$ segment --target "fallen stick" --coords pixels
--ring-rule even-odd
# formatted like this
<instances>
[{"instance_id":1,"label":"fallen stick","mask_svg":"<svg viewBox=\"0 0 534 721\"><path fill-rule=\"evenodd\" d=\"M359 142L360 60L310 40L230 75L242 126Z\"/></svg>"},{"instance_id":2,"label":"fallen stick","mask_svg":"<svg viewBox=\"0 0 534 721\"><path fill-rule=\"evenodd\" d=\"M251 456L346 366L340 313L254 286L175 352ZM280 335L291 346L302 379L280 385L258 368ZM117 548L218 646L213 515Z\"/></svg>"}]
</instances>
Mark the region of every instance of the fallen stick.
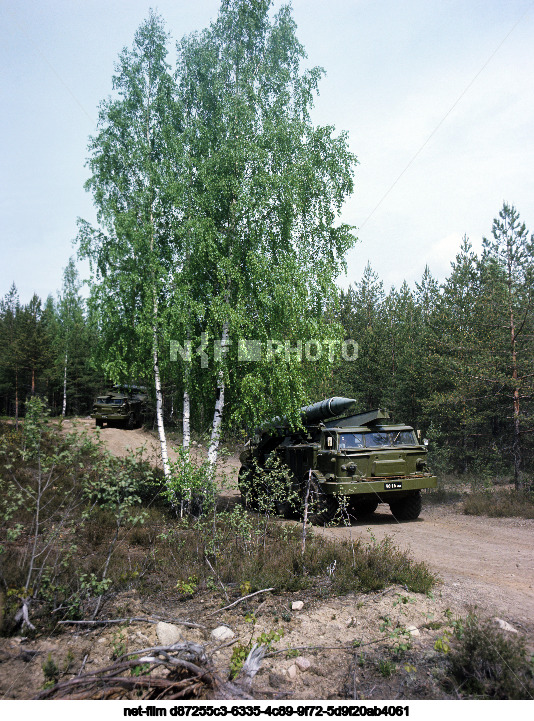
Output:
<instances>
[{"instance_id":1,"label":"fallen stick","mask_svg":"<svg viewBox=\"0 0 534 721\"><path fill-rule=\"evenodd\" d=\"M82 625L90 626L93 625L104 625L122 623L141 622L155 624L161 621L176 624L178 624L193 628L206 628L203 625L187 621L175 619L150 618L138 617L130 617L128 618L98 620L63 620L56 622L59 624Z\"/></svg>"},{"instance_id":2,"label":"fallen stick","mask_svg":"<svg viewBox=\"0 0 534 721\"><path fill-rule=\"evenodd\" d=\"M223 611L231 608L236 605L242 601L257 595L263 593L275 590L274 586L273 588L262 589L262 590L249 594L238 599L234 602L222 608L207 614L207 617Z\"/></svg>"}]
</instances>

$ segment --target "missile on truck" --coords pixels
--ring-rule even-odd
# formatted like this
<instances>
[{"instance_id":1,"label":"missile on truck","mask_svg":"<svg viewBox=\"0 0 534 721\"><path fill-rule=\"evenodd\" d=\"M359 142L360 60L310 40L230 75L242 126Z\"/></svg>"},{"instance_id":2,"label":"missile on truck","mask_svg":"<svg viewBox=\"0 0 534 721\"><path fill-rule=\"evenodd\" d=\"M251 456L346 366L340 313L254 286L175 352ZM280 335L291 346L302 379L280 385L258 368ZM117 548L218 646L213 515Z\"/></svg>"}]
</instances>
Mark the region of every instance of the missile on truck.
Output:
<instances>
[{"instance_id":1,"label":"missile on truck","mask_svg":"<svg viewBox=\"0 0 534 721\"><path fill-rule=\"evenodd\" d=\"M310 522L321 525L333 520L341 509L359 520L369 517L381 503L387 504L398 521L416 520L421 512L421 489L437 487L437 480L426 464L427 448L411 426L392 422L388 411L379 409L351 415L347 412L355 405L355 399L334 397L304 407L299 410L302 427L294 430L286 418L277 417L261 425L247 442L240 458L239 487L245 503L250 509L258 508L262 494L276 495L275 505L278 512L287 517L306 511ZM288 469L288 482L285 495L269 486L269 471L274 457Z\"/></svg>"}]
</instances>

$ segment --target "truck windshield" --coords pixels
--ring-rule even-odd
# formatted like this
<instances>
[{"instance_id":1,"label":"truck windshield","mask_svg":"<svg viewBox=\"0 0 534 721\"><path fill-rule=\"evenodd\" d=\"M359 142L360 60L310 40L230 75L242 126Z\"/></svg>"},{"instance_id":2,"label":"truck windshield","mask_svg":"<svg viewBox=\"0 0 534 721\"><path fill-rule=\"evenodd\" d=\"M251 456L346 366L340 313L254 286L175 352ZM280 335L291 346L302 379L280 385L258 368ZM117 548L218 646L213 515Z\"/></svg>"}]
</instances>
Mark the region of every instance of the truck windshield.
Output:
<instances>
[{"instance_id":1,"label":"truck windshield","mask_svg":"<svg viewBox=\"0 0 534 721\"><path fill-rule=\"evenodd\" d=\"M346 433L342 434L339 434L339 449L352 448L360 448L364 445L362 433Z\"/></svg>"},{"instance_id":2,"label":"truck windshield","mask_svg":"<svg viewBox=\"0 0 534 721\"><path fill-rule=\"evenodd\" d=\"M365 434L365 443L366 447L398 446L401 445L417 445L415 435L413 431L391 431L387 432L378 432Z\"/></svg>"},{"instance_id":3,"label":"truck windshield","mask_svg":"<svg viewBox=\"0 0 534 721\"><path fill-rule=\"evenodd\" d=\"M410 430L402 430L398 431L381 431L366 433L340 433L338 437L338 445L339 449L374 448L388 446L417 445L414 431Z\"/></svg>"}]
</instances>

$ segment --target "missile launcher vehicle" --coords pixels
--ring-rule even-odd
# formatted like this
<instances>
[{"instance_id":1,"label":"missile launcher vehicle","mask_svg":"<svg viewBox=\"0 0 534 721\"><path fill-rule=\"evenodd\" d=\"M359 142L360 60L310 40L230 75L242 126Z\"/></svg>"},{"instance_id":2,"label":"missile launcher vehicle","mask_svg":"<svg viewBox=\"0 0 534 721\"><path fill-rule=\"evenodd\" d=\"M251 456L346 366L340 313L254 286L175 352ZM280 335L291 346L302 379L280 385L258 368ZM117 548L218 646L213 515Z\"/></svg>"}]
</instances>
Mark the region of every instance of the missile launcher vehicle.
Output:
<instances>
[{"instance_id":1,"label":"missile launcher vehicle","mask_svg":"<svg viewBox=\"0 0 534 721\"><path fill-rule=\"evenodd\" d=\"M304 512L312 523L322 525L332 520L340 512L361 520L373 514L379 503L388 504L397 521L417 520L421 510L421 489L437 487L437 480L426 465L427 447L411 426L392 422L387 411L379 409L354 415L346 415L355 402L351 399L334 397L300 409L302 428L293 431L285 418L275 418L259 427L247 442L240 458L239 487L245 503L250 508L257 508L261 494L269 494L269 471L274 457L288 469L287 497L276 498L276 512L287 517Z\"/></svg>"},{"instance_id":2,"label":"missile launcher vehicle","mask_svg":"<svg viewBox=\"0 0 534 721\"><path fill-rule=\"evenodd\" d=\"M142 424L146 408L147 396L145 388L138 386L114 386L112 390L105 391L94 400L92 417L95 421L97 427L103 427L104 423L111 425L120 425L130 429L138 427Z\"/></svg>"}]
</instances>

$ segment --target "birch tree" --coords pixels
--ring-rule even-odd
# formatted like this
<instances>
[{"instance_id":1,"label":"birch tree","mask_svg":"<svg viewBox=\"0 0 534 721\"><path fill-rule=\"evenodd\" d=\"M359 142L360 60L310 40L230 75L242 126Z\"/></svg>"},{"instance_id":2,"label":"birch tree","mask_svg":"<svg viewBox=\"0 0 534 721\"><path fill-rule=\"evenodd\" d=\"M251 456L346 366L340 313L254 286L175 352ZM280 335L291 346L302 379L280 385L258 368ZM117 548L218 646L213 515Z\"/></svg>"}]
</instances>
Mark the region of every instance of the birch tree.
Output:
<instances>
[{"instance_id":1,"label":"birch tree","mask_svg":"<svg viewBox=\"0 0 534 721\"><path fill-rule=\"evenodd\" d=\"M98 132L91 140L88 164L92 174L85 187L92 192L98 213L99 229L82 220L79 225L80 255L90 258L93 275L91 302L99 317L101 342L101 365L109 378L125 381L142 380L150 367L156 402L156 414L163 469L166 477L170 476L164 421L161 371L161 321L166 305L166 284L171 272L178 204L170 197L176 192L176 165L179 161L180 114L174 99L173 82L167 59L167 37L161 19L152 12L136 33L132 48L121 53L112 82L117 97L103 102L100 109Z\"/></svg>"},{"instance_id":2,"label":"birch tree","mask_svg":"<svg viewBox=\"0 0 534 721\"><path fill-rule=\"evenodd\" d=\"M67 394L70 378L70 368L73 364L75 348L79 347L80 342L86 334L85 322L83 310L83 302L79 295L79 291L81 286L73 257L71 258L63 273L63 286L57 304L57 319L59 323L59 335L58 340L61 347L61 353L56 362L61 362L61 369L60 374L62 382L62 416L65 417L67 410ZM76 377L71 380L76 383L81 369L76 368Z\"/></svg>"},{"instance_id":3,"label":"birch tree","mask_svg":"<svg viewBox=\"0 0 534 721\"><path fill-rule=\"evenodd\" d=\"M206 330L217 343L212 378L215 389L215 404L208 456L212 465L216 460L227 393L239 395L241 407L249 410L248 423L261 419L254 410L286 413L304 402L304 375L310 368L304 364L281 361L256 366L256 371L246 372L236 365L236 341L251 329L262 338L283 340L286 332L296 328L302 342L322 335L320 310L328 297L334 296L333 280L343 265L343 255L355 240L349 227L337 221L344 198L351 192L355 160L344 134L336 135L333 127L314 126L309 116L322 69L300 70L305 53L298 39L289 7L285 6L271 19L271 0L223 0L217 20L205 32L186 37L179 46L177 81L186 123L185 133L191 179L191 210L195 219L196 245L191 260L196 292L206 305Z\"/></svg>"}]
</instances>

